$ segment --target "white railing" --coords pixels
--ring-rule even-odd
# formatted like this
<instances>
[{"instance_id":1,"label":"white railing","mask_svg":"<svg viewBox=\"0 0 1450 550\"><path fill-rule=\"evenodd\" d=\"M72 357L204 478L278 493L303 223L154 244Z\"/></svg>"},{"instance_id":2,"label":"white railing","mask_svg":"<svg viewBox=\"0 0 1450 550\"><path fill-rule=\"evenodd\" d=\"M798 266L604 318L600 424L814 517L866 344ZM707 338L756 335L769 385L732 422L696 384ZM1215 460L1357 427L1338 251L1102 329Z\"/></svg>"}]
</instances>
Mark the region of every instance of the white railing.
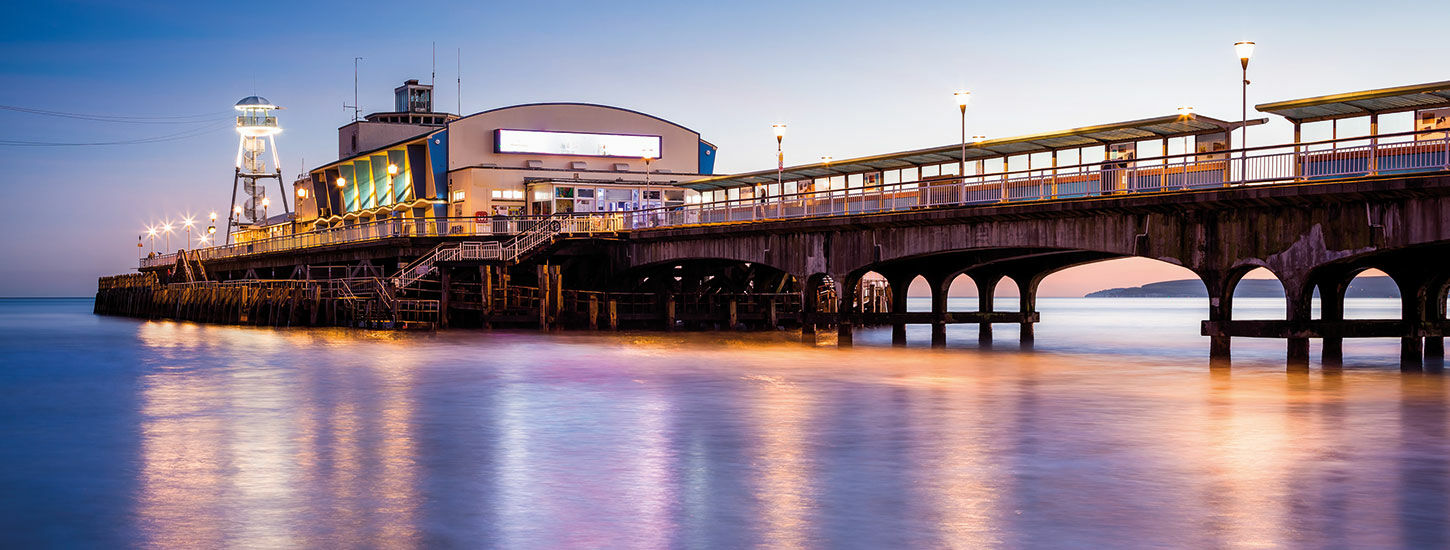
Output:
<instances>
[{"instance_id":1,"label":"white railing","mask_svg":"<svg viewBox=\"0 0 1450 550\"><path fill-rule=\"evenodd\" d=\"M1183 191L1239 185L1322 180L1357 176L1450 170L1450 142L1440 130L1434 139L1415 139L1417 132L1253 148L1204 154L1188 154L962 176L953 175L910 182L720 201L628 212L624 220L624 229L635 229L811 217L857 215L935 207L1000 204L1044 200L1082 199L1102 196Z\"/></svg>"},{"instance_id":2,"label":"white railing","mask_svg":"<svg viewBox=\"0 0 1450 550\"><path fill-rule=\"evenodd\" d=\"M465 218L394 218L333 228L321 229L233 244L203 248L192 251L193 258L202 261L249 255L378 240L397 237L484 236L504 236L520 234L537 224L544 217L469 217ZM596 213L561 217L564 233L589 233L615 231L623 229L623 213ZM164 253L141 258L140 267L145 268L175 265L177 253Z\"/></svg>"},{"instance_id":3,"label":"white railing","mask_svg":"<svg viewBox=\"0 0 1450 550\"><path fill-rule=\"evenodd\" d=\"M393 284L400 288L407 287L433 272L438 261L487 260L513 261L543 244L550 242L558 235L564 233L574 234L617 231L619 216L609 215L579 216L556 215L538 221L506 243L492 242L465 242L454 245L446 243L442 244L402 269L393 279Z\"/></svg>"},{"instance_id":4,"label":"white railing","mask_svg":"<svg viewBox=\"0 0 1450 550\"><path fill-rule=\"evenodd\" d=\"M996 204L1041 200L1063 200L1138 193L1158 193L1240 185L1320 180L1355 176L1450 170L1450 139L1443 130L1287 144L1201 154L1189 154L948 177L873 186L826 190L614 213L582 213L551 216L561 225L556 233L595 233L690 225L810 217L867 214L935 207ZM524 239L496 249L485 243L457 254L477 254L467 259L512 259L553 236L530 232L544 217L495 217L487 218L397 218L195 250L195 259L205 260L399 237L536 235L537 243ZM142 268L175 265L175 254L163 254L141 259Z\"/></svg>"}]
</instances>

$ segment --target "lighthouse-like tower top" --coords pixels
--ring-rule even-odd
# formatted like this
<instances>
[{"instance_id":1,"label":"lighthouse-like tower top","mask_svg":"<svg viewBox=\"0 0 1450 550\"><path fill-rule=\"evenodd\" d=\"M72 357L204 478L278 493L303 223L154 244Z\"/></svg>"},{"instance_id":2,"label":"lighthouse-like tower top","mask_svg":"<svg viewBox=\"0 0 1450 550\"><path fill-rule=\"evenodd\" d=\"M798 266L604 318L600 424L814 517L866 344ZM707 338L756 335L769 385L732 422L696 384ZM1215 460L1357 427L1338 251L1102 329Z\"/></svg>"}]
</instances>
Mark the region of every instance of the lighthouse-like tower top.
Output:
<instances>
[{"instance_id":1,"label":"lighthouse-like tower top","mask_svg":"<svg viewBox=\"0 0 1450 550\"><path fill-rule=\"evenodd\" d=\"M271 112L280 108L263 97L257 96L249 96L237 102L234 107L239 113L236 119L236 129L240 136L236 165L243 175L252 174L269 174L279 169L275 147L275 135L281 132L277 119ZM272 166L270 170L266 165L264 154L269 144L271 148Z\"/></svg>"},{"instance_id":2,"label":"lighthouse-like tower top","mask_svg":"<svg viewBox=\"0 0 1450 550\"><path fill-rule=\"evenodd\" d=\"M237 131L244 137L260 137L269 136L280 133L281 129L277 124L277 118L269 113L280 108L263 97L257 96L249 96L237 102L234 108L241 113L237 116L236 123Z\"/></svg>"}]
</instances>

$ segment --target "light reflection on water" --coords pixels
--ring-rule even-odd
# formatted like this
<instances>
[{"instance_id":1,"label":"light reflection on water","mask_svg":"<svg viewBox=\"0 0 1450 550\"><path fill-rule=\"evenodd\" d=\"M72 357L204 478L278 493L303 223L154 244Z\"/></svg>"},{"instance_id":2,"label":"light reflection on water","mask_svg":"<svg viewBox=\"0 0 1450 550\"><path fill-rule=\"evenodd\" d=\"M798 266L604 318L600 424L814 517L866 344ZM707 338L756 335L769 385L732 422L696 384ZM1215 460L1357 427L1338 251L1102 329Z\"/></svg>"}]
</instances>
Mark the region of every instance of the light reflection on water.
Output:
<instances>
[{"instance_id":1,"label":"light reflection on water","mask_svg":"<svg viewBox=\"0 0 1450 550\"><path fill-rule=\"evenodd\" d=\"M1450 452L1446 387L1440 374L1399 374L1396 341L1348 341L1344 371L1285 373L1282 341L1236 339L1233 370L1208 370L1205 338L1196 335L1203 308L1193 300L1042 300L1036 353L1017 353L1013 326L999 326L995 350L977 350L975 330L952 326L949 351L928 350L926 328L911 328L912 349L892 349L889 329L863 329L851 351L801 345L794 334L448 332L417 334L320 329L276 330L90 317L88 302L0 302L0 426L10 442L0 452L0 547L52 544L177 547L480 546L540 548L789 547L1442 547L1450 543ZM1282 301L1240 301L1237 318L1268 317ZM1372 314L1394 302L1354 303Z\"/></svg>"}]
</instances>

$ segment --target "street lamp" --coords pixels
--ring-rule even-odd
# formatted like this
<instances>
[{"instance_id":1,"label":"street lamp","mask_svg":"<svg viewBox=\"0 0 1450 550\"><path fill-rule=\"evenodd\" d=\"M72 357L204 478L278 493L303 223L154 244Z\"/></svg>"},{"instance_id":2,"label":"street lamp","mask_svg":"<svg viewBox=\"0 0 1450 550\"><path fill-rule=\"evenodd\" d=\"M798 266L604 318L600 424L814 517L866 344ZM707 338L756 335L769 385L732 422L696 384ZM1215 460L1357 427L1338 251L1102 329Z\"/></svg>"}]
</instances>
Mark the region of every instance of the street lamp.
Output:
<instances>
[{"instance_id":1,"label":"street lamp","mask_svg":"<svg viewBox=\"0 0 1450 550\"><path fill-rule=\"evenodd\" d=\"M262 219L262 224L263 226L267 225L267 219L268 221L267 213L267 209L270 203L270 199L267 197L263 197L261 204L264 211L264 215Z\"/></svg>"},{"instance_id":2,"label":"street lamp","mask_svg":"<svg viewBox=\"0 0 1450 550\"><path fill-rule=\"evenodd\" d=\"M347 180L343 177L338 177L335 181L336 186L339 188L343 188L347 185Z\"/></svg>"},{"instance_id":3,"label":"street lamp","mask_svg":"<svg viewBox=\"0 0 1450 550\"><path fill-rule=\"evenodd\" d=\"M653 157L648 154L642 157L645 165L645 182L644 191L641 197L641 208L643 208L648 198L651 187L650 172L650 168L653 158Z\"/></svg>"},{"instance_id":4,"label":"street lamp","mask_svg":"<svg viewBox=\"0 0 1450 550\"><path fill-rule=\"evenodd\" d=\"M1240 146L1241 168L1241 184L1247 181L1246 164L1247 130L1247 86L1251 83L1247 77L1247 68L1255 48L1255 43L1251 41L1241 41L1234 44L1235 51L1241 61L1242 75L1242 80L1241 126L1241 142Z\"/></svg>"},{"instance_id":5,"label":"street lamp","mask_svg":"<svg viewBox=\"0 0 1450 550\"><path fill-rule=\"evenodd\" d=\"M173 229L171 224L169 221L164 223L162 227L162 231L165 236L165 244L164 253L169 252L169 237Z\"/></svg>"},{"instance_id":6,"label":"street lamp","mask_svg":"<svg viewBox=\"0 0 1450 550\"><path fill-rule=\"evenodd\" d=\"M777 184L778 188L783 188L783 150L782 145L787 126L782 123L771 125L777 142L778 169L777 176Z\"/></svg>"},{"instance_id":7,"label":"street lamp","mask_svg":"<svg viewBox=\"0 0 1450 550\"><path fill-rule=\"evenodd\" d=\"M386 169L388 176L396 176L399 172L399 167L395 164L389 164Z\"/></svg>"},{"instance_id":8,"label":"street lamp","mask_svg":"<svg viewBox=\"0 0 1450 550\"><path fill-rule=\"evenodd\" d=\"M960 91L953 93L959 108L961 119L961 156L959 166L959 176L965 179L965 160L967 139L965 125L965 111L971 95L970 91Z\"/></svg>"},{"instance_id":9,"label":"street lamp","mask_svg":"<svg viewBox=\"0 0 1450 550\"><path fill-rule=\"evenodd\" d=\"M192 245L191 236L191 231L196 219L192 217L184 217L183 224L187 234L187 246L189 249Z\"/></svg>"},{"instance_id":10,"label":"street lamp","mask_svg":"<svg viewBox=\"0 0 1450 550\"><path fill-rule=\"evenodd\" d=\"M154 249L155 241L157 234L157 230L155 226L147 226L147 234L150 238L150 253L154 256Z\"/></svg>"}]
</instances>

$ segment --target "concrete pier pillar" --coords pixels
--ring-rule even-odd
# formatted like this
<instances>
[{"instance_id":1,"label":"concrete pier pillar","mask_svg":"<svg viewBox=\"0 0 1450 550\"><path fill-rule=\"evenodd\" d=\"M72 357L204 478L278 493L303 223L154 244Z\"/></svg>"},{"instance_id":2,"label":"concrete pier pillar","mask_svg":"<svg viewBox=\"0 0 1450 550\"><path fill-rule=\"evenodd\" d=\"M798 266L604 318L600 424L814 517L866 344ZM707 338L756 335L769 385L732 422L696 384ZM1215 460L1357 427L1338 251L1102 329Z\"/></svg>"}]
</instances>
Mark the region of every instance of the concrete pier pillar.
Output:
<instances>
[{"instance_id":1,"label":"concrete pier pillar","mask_svg":"<svg viewBox=\"0 0 1450 550\"><path fill-rule=\"evenodd\" d=\"M1443 359L1445 355L1445 350L1444 337L1426 337L1424 340L1424 357L1427 359Z\"/></svg>"},{"instance_id":2,"label":"concrete pier pillar","mask_svg":"<svg viewBox=\"0 0 1450 550\"><path fill-rule=\"evenodd\" d=\"M859 278L853 279L845 275L833 275L832 279L836 284L838 301L837 316L838 347L845 348L853 346L853 324L852 315L856 312L855 301L856 287L859 282Z\"/></svg>"},{"instance_id":3,"label":"concrete pier pillar","mask_svg":"<svg viewBox=\"0 0 1450 550\"><path fill-rule=\"evenodd\" d=\"M994 305L995 289L1002 275L972 274L973 279L977 286L978 294L978 311L984 314L984 318L979 325L979 348L991 348L993 344L993 328L989 318L990 314L994 312Z\"/></svg>"},{"instance_id":4,"label":"concrete pier pillar","mask_svg":"<svg viewBox=\"0 0 1450 550\"><path fill-rule=\"evenodd\" d=\"M1019 312L1023 315L1023 319L1020 323L1019 342L1019 348L1025 350L1033 349L1035 342L1035 332L1034 323L1028 320L1031 314L1036 311L1036 297L1038 277L1013 277L1019 289Z\"/></svg>"},{"instance_id":5,"label":"concrete pier pillar","mask_svg":"<svg viewBox=\"0 0 1450 550\"><path fill-rule=\"evenodd\" d=\"M1288 338L1287 342L1286 362L1289 369L1307 369L1309 362L1309 338Z\"/></svg>"},{"instance_id":6,"label":"concrete pier pillar","mask_svg":"<svg viewBox=\"0 0 1450 550\"><path fill-rule=\"evenodd\" d=\"M1421 337L1402 337L1401 341L1400 362L1401 370L1411 372L1420 371L1424 368L1422 341Z\"/></svg>"},{"instance_id":7,"label":"concrete pier pillar","mask_svg":"<svg viewBox=\"0 0 1450 550\"><path fill-rule=\"evenodd\" d=\"M1326 321L1342 321L1344 317L1344 296L1349 282L1341 276L1339 280L1327 282L1320 285L1321 320ZM1322 339L1321 362L1322 367L1331 368L1336 368L1343 365L1343 337L1326 337Z\"/></svg>"},{"instance_id":8,"label":"concrete pier pillar","mask_svg":"<svg viewBox=\"0 0 1450 550\"><path fill-rule=\"evenodd\" d=\"M931 306L932 314L931 337L931 347L936 348L946 348L946 328L945 317L947 313L950 282L941 278L936 278L928 281L932 287Z\"/></svg>"},{"instance_id":9,"label":"concrete pier pillar","mask_svg":"<svg viewBox=\"0 0 1450 550\"><path fill-rule=\"evenodd\" d=\"M891 294L890 313L894 315L907 313L908 293L912 278L907 274L894 274L888 278L889 290ZM907 342L906 333L906 322L892 321L892 345L899 347L905 346Z\"/></svg>"},{"instance_id":10,"label":"concrete pier pillar","mask_svg":"<svg viewBox=\"0 0 1450 550\"><path fill-rule=\"evenodd\" d=\"M1209 333L1210 341L1209 355L1211 368L1222 368L1231 366L1231 338L1223 333L1223 324L1231 320L1232 304L1232 290L1226 273L1218 271L1207 271L1198 273L1208 292L1209 302L1208 321L1216 327Z\"/></svg>"},{"instance_id":11,"label":"concrete pier pillar","mask_svg":"<svg viewBox=\"0 0 1450 550\"><path fill-rule=\"evenodd\" d=\"M1311 319L1312 307L1312 287L1306 283L1303 279L1287 274L1282 276L1286 294L1286 319L1291 322L1307 322ZM1303 370L1308 368L1309 362L1309 339L1305 337L1289 337L1286 344L1286 365L1289 370Z\"/></svg>"}]
</instances>

